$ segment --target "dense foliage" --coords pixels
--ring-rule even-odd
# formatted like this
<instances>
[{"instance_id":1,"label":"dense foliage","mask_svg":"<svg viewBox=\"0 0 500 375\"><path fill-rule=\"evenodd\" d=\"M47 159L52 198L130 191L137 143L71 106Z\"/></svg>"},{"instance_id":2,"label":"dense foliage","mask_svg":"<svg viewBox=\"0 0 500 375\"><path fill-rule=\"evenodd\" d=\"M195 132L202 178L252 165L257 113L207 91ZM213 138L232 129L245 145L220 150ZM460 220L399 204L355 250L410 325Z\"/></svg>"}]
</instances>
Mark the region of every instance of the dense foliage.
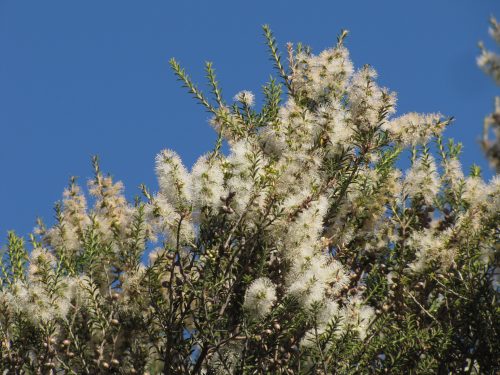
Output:
<instances>
[{"instance_id":1,"label":"dense foliage","mask_svg":"<svg viewBox=\"0 0 500 375\"><path fill-rule=\"evenodd\" d=\"M212 96L208 98L198 89L174 59L170 65L192 95L212 114L211 124L220 136L213 150L199 158L189 172L174 151L164 150L155 159L160 191L154 194L143 187L144 199L126 202L121 184L101 172L96 158L87 196L73 178L56 208L57 223L48 229L39 221L28 251L23 239L10 232L1 263L0 316L1 366L5 374L108 373L133 374L242 374L493 373L500 370L500 312L495 272L498 266L500 179L484 182L477 167L465 176L459 162L460 145L444 140L441 134L451 120L439 114L407 114L395 117L396 94L376 84L377 73L369 66L354 69L344 42L346 31L340 35L336 46L315 55L304 45L287 45L287 61L281 58L270 29L263 28L279 78L263 86L263 105L257 110L252 92L240 91L230 104L224 101L211 64L205 65ZM401 171L394 163L409 158L409 170Z\"/></svg>"}]
</instances>

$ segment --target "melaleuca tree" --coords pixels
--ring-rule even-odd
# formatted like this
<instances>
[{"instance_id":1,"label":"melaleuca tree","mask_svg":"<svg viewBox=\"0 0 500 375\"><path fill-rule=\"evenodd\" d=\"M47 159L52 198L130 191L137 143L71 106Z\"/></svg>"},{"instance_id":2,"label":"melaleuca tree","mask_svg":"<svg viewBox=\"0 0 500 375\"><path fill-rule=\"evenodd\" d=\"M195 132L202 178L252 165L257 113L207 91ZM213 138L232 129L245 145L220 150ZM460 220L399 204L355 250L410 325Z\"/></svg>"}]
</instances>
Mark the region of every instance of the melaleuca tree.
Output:
<instances>
[{"instance_id":1,"label":"melaleuca tree","mask_svg":"<svg viewBox=\"0 0 500 375\"><path fill-rule=\"evenodd\" d=\"M498 260L499 179L486 183L476 167L465 177L459 162L460 145L445 141L441 134L451 119L438 114L407 114L395 117L396 94L376 84L377 72L368 65L355 70L343 41L348 33L342 31L336 46L317 55L302 45L288 45L286 62L280 55L270 29L263 28L278 77L263 86L263 105L257 108L253 93L241 90L230 104L224 100L211 64L207 62L206 71L212 95L203 95L176 61L171 59L172 69L194 97L212 114L211 124L219 136L213 150L203 154L189 171L174 151L164 150L155 159L160 191L153 193L143 186L143 198L130 203L123 197L123 186L102 173L94 160L94 178L89 181L90 202L73 178L56 210L57 223L49 229L40 222L30 240L32 250L28 252L22 239L11 233L3 255L0 311L1 365L6 373L239 374L490 373L500 368L499 310L493 276ZM411 166L404 173L394 164L403 155L409 155Z\"/></svg>"}]
</instances>

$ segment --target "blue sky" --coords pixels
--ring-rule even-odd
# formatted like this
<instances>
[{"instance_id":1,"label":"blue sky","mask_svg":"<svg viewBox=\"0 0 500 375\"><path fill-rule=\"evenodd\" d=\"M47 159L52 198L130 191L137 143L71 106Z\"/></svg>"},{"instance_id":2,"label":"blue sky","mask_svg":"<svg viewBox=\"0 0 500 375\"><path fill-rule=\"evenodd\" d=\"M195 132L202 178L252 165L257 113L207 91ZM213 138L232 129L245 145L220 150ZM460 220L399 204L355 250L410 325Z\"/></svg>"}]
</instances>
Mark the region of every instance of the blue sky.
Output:
<instances>
[{"instance_id":1,"label":"blue sky","mask_svg":"<svg viewBox=\"0 0 500 375\"><path fill-rule=\"evenodd\" d=\"M369 63L379 72L381 84L399 93L398 112L438 112L456 117L456 121L446 134L464 143L463 163L467 168L474 162L487 168L477 143L484 116L493 109L493 97L499 93L498 87L476 67L477 41L483 40L493 47L487 33L489 15L500 17L500 0L431 0L409 1L394 0L322 1L170 1L88 0L84 1L52 0L36 1L0 0L0 240L10 228L26 235L32 229L37 215L52 223L54 204L60 197L71 175L80 176L82 182L91 176L90 157L96 153L101 157L103 169L124 182L129 199L139 193L138 184L145 183L155 190L154 157L162 148L174 148L190 167L198 156L211 148L216 136L206 122L208 115L180 87L168 66L168 58L175 56L203 88L203 61L213 61L225 94L229 98L242 88L257 92L272 72L261 33L261 24L269 23L282 46L289 41L302 41L318 51L333 45L340 30L345 27L351 31L347 43L356 67Z\"/></svg>"}]
</instances>

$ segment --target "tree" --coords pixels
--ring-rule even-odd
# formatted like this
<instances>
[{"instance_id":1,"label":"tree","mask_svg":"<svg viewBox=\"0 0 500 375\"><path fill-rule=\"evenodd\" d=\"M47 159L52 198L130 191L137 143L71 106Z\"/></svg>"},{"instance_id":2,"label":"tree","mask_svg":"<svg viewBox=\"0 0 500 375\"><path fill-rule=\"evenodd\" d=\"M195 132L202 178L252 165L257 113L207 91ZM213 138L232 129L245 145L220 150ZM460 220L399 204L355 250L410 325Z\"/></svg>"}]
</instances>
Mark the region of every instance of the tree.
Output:
<instances>
[{"instance_id":1,"label":"tree","mask_svg":"<svg viewBox=\"0 0 500 375\"><path fill-rule=\"evenodd\" d=\"M366 65L355 71L344 43L347 32L340 33L336 46L315 56L307 46L288 44L286 64L267 25L263 29L278 76L263 87L264 104L257 111L253 93L240 91L230 105L224 100L211 63L205 65L212 96L204 96L174 59L170 66L189 91L212 115L211 124L219 135L215 147L187 171L175 151L163 150L155 161L160 190L154 194L143 186L144 199L126 202L122 184L103 174L94 158L94 177L89 183L91 203L73 178L56 208L57 223L49 229L41 222L30 239L32 250L27 252L23 239L10 232L2 263L0 318L1 366L7 373L294 374L407 373L492 373L500 368L498 291L492 276L498 260L499 179L485 183L476 167L465 177L459 162L460 145L443 139L441 133L452 120L441 115L409 113L395 118L396 94L376 84L376 70ZM395 163L407 149L412 165L404 174ZM227 143L230 152L223 154L222 144ZM140 261L150 251L147 263Z\"/></svg>"}]
</instances>

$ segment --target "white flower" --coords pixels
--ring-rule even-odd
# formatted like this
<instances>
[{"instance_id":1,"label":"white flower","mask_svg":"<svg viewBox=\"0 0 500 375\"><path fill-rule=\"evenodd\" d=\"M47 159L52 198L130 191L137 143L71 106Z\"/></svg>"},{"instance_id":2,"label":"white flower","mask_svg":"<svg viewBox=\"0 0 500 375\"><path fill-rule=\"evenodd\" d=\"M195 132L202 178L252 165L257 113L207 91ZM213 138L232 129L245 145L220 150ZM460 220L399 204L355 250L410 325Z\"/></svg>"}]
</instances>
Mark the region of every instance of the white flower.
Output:
<instances>
[{"instance_id":1,"label":"white flower","mask_svg":"<svg viewBox=\"0 0 500 375\"><path fill-rule=\"evenodd\" d=\"M255 98L253 93L249 91L245 90L239 92L234 96L234 100L242 103L250 107L254 105L254 100Z\"/></svg>"},{"instance_id":2,"label":"white flower","mask_svg":"<svg viewBox=\"0 0 500 375\"><path fill-rule=\"evenodd\" d=\"M316 128L315 133L324 132L335 152L339 147L341 148L352 136L354 132L348 123L350 118L349 112L343 108L339 101L332 101L331 103L320 106L314 116Z\"/></svg>"},{"instance_id":3,"label":"white flower","mask_svg":"<svg viewBox=\"0 0 500 375\"><path fill-rule=\"evenodd\" d=\"M157 233L166 234L168 243L173 247L177 247L177 235L179 235L179 240L180 244L190 243L194 235L194 229L193 224L188 218L184 218L180 224L180 228L178 228L179 224L180 216L176 210L166 197L159 193L153 199L151 203L146 205L146 215L152 229Z\"/></svg>"},{"instance_id":4,"label":"white flower","mask_svg":"<svg viewBox=\"0 0 500 375\"><path fill-rule=\"evenodd\" d=\"M384 124L383 128L389 132L395 138L405 145L415 145L427 143L433 135L438 135L442 133L447 123L443 121L440 121L442 115L438 113L426 114L420 114L411 112L390 121Z\"/></svg>"},{"instance_id":5,"label":"white flower","mask_svg":"<svg viewBox=\"0 0 500 375\"><path fill-rule=\"evenodd\" d=\"M273 305L276 301L276 287L269 278L262 277L253 281L248 288L245 295L244 307L253 317L261 317L266 315L270 312Z\"/></svg>"},{"instance_id":6,"label":"white flower","mask_svg":"<svg viewBox=\"0 0 500 375\"><path fill-rule=\"evenodd\" d=\"M192 168L191 177L191 183L190 187L193 204L199 209L205 206L217 207L221 205L221 197L224 191L224 175L219 160L209 160L208 156L206 155L199 158Z\"/></svg>"},{"instance_id":7,"label":"white flower","mask_svg":"<svg viewBox=\"0 0 500 375\"><path fill-rule=\"evenodd\" d=\"M227 159L228 171L230 177L227 182L228 191L223 194L227 196L229 192L235 193L234 199L231 203L231 207L239 214L246 209L252 197L263 194L262 189L256 189L259 180L264 176L265 172L264 167L267 163L267 159L258 148L255 144L243 140L231 143L231 152Z\"/></svg>"},{"instance_id":8,"label":"white flower","mask_svg":"<svg viewBox=\"0 0 500 375\"><path fill-rule=\"evenodd\" d=\"M312 99L319 101L325 101L342 95L348 83L353 71L353 65L350 59L348 50L342 46L325 50L318 55L298 54L296 58L298 64L294 73L293 80L294 85L298 90L306 92Z\"/></svg>"},{"instance_id":9,"label":"white flower","mask_svg":"<svg viewBox=\"0 0 500 375\"><path fill-rule=\"evenodd\" d=\"M431 204L439 191L440 187L440 182L436 164L432 156L429 155L425 158L420 158L416 160L406 175L404 182L404 190L411 198L420 197L427 204Z\"/></svg>"},{"instance_id":10,"label":"white flower","mask_svg":"<svg viewBox=\"0 0 500 375\"><path fill-rule=\"evenodd\" d=\"M481 178L477 177L469 177L465 179L464 191L462 197L462 198L469 203L472 207L478 206L485 202L485 199L487 195L487 186Z\"/></svg>"},{"instance_id":11,"label":"white flower","mask_svg":"<svg viewBox=\"0 0 500 375\"><path fill-rule=\"evenodd\" d=\"M53 254L52 254L45 249L41 247L37 246L32 251L30 255L30 260L28 272L29 277L31 281L38 279L40 275L38 274L41 272L45 273L50 271L56 267L56 260Z\"/></svg>"},{"instance_id":12,"label":"white flower","mask_svg":"<svg viewBox=\"0 0 500 375\"><path fill-rule=\"evenodd\" d=\"M500 84L500 55L498 55L493 52L483 49L480 56L477 57L477 64L486 74L491 75L497 84Z\"/></svg>"},{"instance_id":13,"label":"white flower","mask_svg":"<svg viewBox=\"0 0 500 375\"><path fill-rule=\"evenodd\" d=\"M456 255L456 249L449 243L449 239L453 236L453 228L448 228L447 230L435 233L434 229L425 229L421 231L413 232L408 242L409 246L416 250L416 257L415 261L409 264L409 268L412 272L417 273L424 272L431 262L438 262L438 266L442 269L446 269L454 263L454 259Z\"/></svg>"},{"instance_id":14,"label":"white flower","mask_svg":"<svg viewBox=\"0 0 500 375\"><path fill-rule=\"evenodd\" d=\"M190 177L179 156L174 151L168 150L164 150L156 156L156 171L160 187L160 191L171 204L177 208L178 208L188 203L191 198L190 183Z\"/></svg>"},{"instance_id":15,"label":"white flower","mask_svg":"<svg viewBox=\"0 0 500 375\"><path fill-rule=\"evenodd\" d=\"M311 270L307 270L301 274L291 278L291 284L287 290L288 293L298 299L298 300L307 311L313 303L322 301L325 297L325 291L327 287L324 281L318 279L316 274Z\"/></svg>"},{"instance_id":16,"label":"white flower","mask_svg":"<svg viewBox=\"0 0 500 375\"><path fill-rule=\"evenodd\" d=\"M376 71L369 66L365 66L353 75L350 86L348 88L348 95L351 114L352 119L356 120L357 125L366 128L371 128L378 124L380 120L379 116L382 108L387 115L392 114L395 110L396 97L394 93L390 93L385 89L381 89L375 82L377 75Z\"/></svg>"},{"instance_id":17,"label":"white flower","mask_svg":"<svg viewBox=\"0 0 500 375\"><path fill-rule=\"evenodd\" d=\"M340 313L342 326L343 330L351 329L359 334L359 337L363 340L366 336L368 328L375 315L375 312L373 308L369 306L363 304L362 299L358 296L352 297L354 298L349 299L347 304L343 307Z\"/></svg>"},{"instance_id":18,"label":"white flower","mask_svg":"<svg viewBox=\"0 0 500 375\"><path fill-rule=\"evenodd\" d=\"M321 308L316 318L316 321L319 327L323 327L330 323L333 319L337 317L339 313L339 307L338 303L332 300L326 300L324 304Z\"/></svg>"},{"instance_id":19,"label":"white flower","mask_svg":"<svg viewBox=\"0 0 500 375\"><path fill-rule=\"evenodd\" d=\"M445 175L448 180L452 186L454 186L458 185L463 181L464 177L461 164L459 160L456 158L450 158L445 164Z\"/></svg>"},{"instance_id":20,"label":"white flower","mask_svg":"<svg viewBox=\"0 0 500 375\"><path fill-rule=\"evenodd\" d=\"M308 208L307 208L297 213L304 201L307 201L307 195L302 199L291 196L291 200L284 203L285 207L289 206L289 212L293 214L297 212L295 221L286 224L285 231L281 233L286 234L284 239L286 248L294 249L304 245L307 246L316 244L319 239L319 235L323 229L323 219L327 211L329 202L327 198L323 196L309 203Z\"/></svg>"}]
</instances>

